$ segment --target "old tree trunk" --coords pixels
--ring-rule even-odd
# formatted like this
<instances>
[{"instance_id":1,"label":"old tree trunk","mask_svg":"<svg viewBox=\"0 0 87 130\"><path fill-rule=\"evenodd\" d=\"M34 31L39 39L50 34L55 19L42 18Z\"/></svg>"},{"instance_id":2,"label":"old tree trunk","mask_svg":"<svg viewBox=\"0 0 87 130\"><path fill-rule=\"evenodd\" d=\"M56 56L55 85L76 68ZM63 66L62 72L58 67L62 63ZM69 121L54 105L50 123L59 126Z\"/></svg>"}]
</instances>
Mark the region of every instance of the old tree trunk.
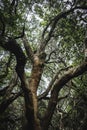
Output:
<instances>
[{"instance_id":1,"label":"old tree trunk","mask_svg":"<svg viewBox=\"0 0 87 130\"><path fill-rule=\"evenodd\" d=\"M41 118L43 119L39 119L37 115L38 108L38 104L37 89L40 82L41 77L43 72L45 60L46 58L46 53L39 51L36 53L35 54L31 52L30 50L31 54L29 52L29 56L32 55L32 72L28 82L27 83L26 76L24 71L24 67L26 63L26 59L24 54L22 50L18 44L14 39L10 39L9 41L4 44L2 43L2 47L6 49L15 54L17 62L16 69L16 71L18 75L20 78L21 82L21 86L24 92L25 106L26 109L25 114L27 121L27 122L24 127L23 130L48 130L53 114L56 106L58 102L58 94L62 87L69 81L73 78L78 76L82 74L86 71L87 71L87 62L85 62L82 64L74 68L72 68L66 72L63 76L58 79L57 78L57 74L54 78L48 88L50 87L54 88L51 91L51 96L49 100L48 107L44 115L45 116ZM41 98L45 96L46 92L39 97L40 98ZM5 111L1 109L1 107L0 106L1 113ZM6 105L5 104L3 105L2 103L2 107ZM57 81L54 83L55 79ZM27 46L28 50L29 49L28 47L30 46ZM14 45L14 49L13 47Z\"/></svg>"},{"instance_id":2,"label":"old tree trunk","mask_svg":"<svg viewBox=\"0 0 87 130\"><path fill-rule=\"evenodd\" d=\"M16 39L17 38L10 37L6 37L4 34L5 29L3 29L2 34L0 31L0 46L14 55L16 59L16 70L15 68L18 77L19 77L21 83L22 93L24 97L25 105L25 114L26 122L24 125L23 130L48 130L54 113L56 106L58 103L59 93L62 88L73 78L83 74L83 73L87 71L87 53L86 56L86 60L80 65L73 67L66 67L66 69L64 69L64 73L60 76L58 78L60 71L58 71L49 84L47 88L41 95L37 96L37 91L41 80L45 65L47 64L50 59L52 54L56 52L53 49L51 52L47 57L46 51L47 47L49 48L48 43L49 45L49 41L54 37L55 28L59 25L57 23L62 19L66 19L67 16L71 13L73 13L79 9L83 10L87 9L87 6L72 6L72 8L68 9L63 12L58 13L55 17L53 14L54 17L47 25L43 32L41 39L41 42L36 52L34 52L27 39L26 35L22 34L24 35L20 36L22 42L26 52L27 58L26 58L24 50L22 49ZM9 86L10 86L9 92L7 92L8 98L6 96L4 101L0 104L0 114L2 114L7 108L21 93L17 94L19 95L9 96L9 94L14 86L15 85L11 83ZM42 99L47 96L50 91L50 94L46 110L44 113L43 117L39 117L38 114L38 101ZM25 67L27 60L29 60L32 66L32 67L31 73L29 78L28 80L25 71ZM85 46L86 44L87 45L87 36L84 41L85 41ZM87 46L86 46L86 51L84 52L87 52ZM2 23L4 27L4 23L2 21ZM14 0L12 1L15 2Z\"/></svg>"}]
</instances>

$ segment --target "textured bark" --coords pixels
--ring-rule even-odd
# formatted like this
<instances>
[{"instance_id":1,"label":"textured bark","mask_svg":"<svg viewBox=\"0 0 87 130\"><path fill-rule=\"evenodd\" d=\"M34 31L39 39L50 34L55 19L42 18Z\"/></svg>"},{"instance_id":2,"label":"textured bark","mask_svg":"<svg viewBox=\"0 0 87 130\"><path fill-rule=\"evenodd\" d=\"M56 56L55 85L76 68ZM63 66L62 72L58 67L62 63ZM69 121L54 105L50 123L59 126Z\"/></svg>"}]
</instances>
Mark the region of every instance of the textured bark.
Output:
<instances>
[{"instance_id":1,"label":"textured bark","mask_svg":"<svg viewBox=\"0 0 87 130\"><path fill-rule=\"evenodd\" d=\"M10 38L12 39L9 39L6 43L2 38L0 42L1 45L4 49L9 51L15 55L17 63L16 66L16 71L21 81L21 86L23 90L24 94L25 104L26 113L25 111L26 115L27 122L26 126L26 130L31 129L31 130L35 130L35 126L34 113L33 102L31 90L30 90L28 85L26 81L26 77L25 74L24 69L26 62L26 58L24 53L19 45L16 41L17 40ZM8 102L5 103L7 108L8 105Z\"/></svg>"},{"instance_id":2,"label":"textured bark","mask_svg":"<svg viewBox=\"0 0 87 130\"><path fill-rule=\"evenodd\" d=\"M45 56L44 59L40 56L36 54L34 56L34 62L32 70L32 72L29 82L29 86L31 90L33 97L34 112L35 124L35 130L41 130L40 123L40 122L37 116L38 101L37 98L37 89L40 81L44 66Z\"/></svg>"},{"instance_id":3,"label":"textured bark","mask_svg":"<svg viewBox=\"0 0 87 130\"><path fill-rule=\"evenodd\" d=\"M40 80L43 72L44 64L46 56L46 54L44 53L38 54L38 53L33 55L33 66L31 76L29 82L27 83L25 74L24 69L26 62L26 58L22 50L15 40L14 39L10 39L8 42L4 43L3 44L1 40L1 46L7 50L11 52L15 55L17 63L16 67L16 71L21 81L21 86L23 90L24 94L25 103L26 113L25 111L27 121L26 125L25 130L41 130L41 126L42 128L44 130L48 130L48 128L50 124L54 111L56 106L59 92L67 82L69 82L71 79L80 75L87 71L87 62L86 62L79 66L75 68L71 69L61 77L57 80L56 81L52 88L53 88L51 92L51 97L48 104L48 107L45 114L43 119L41 123L42 123L40 127L40 125L39 118L38 120L37 113L37 89L39 85Z\"/></svg>"},{"instance_id":4,"label":"textured bark","mask_svg":"<svg viewBox=\"0 0 87 130\"><path fill-rule=\"evenodd\" d=\"M10 38L7 42L2 39L0 44L1 44L2 47L7 50L14 54L16 58L17 63L16 66L16 71L21 81L21 86L24 92L25 105L26 111L25 113L27 121L26 128L26 130L41 130L39 121L37 117L37 97L36 93L37 89L38 86L40 81L43 68L43 55L41 58L41 55L35 55L34 57L33 70L32 68L31 81L30 79L29 84L27 84L24 69L26 62L26 58L21 48L17 42L15 41L17 40ZM6 109L9 104L7 101L4 106L7 106L5 107ZM2 108L1 109L2 111Z\"/></svg>"},{"instance_id":5,"label":"textured bark","mask_svg":"<svg viewBox=\"0 0 87 130\"><path fill-rule=\"evenodd\" d=\"M49 101L48 107L45 114L43 119L41 123L42 127L42 130L48 130L48 128L50 124L54 111L57 104L58 94L58 93L55 89L54 92L53 92Z\"/></svg>"},{"instance_id":6,"label":"textured bark","mask_svg":"<svg viewBox=\"0 0 87 130\"><path fill-rule=\"evenodd\" d=\"M87 71L87 62L84 62L84 63L79 66L78 66L75 68L73 68L68 71L67 70L67 74L66 72L62 77L59 77L61 78L57 80L53 87L53 90L51 92L51 97L49 101L48 107L43 119L42 124L42 126L43 130L48 130L48 128L50 124L54 111L57 104L59 91L63 88L65 84L71 80L71 79L76 77L82 74Z\"/></svg>"}]
</instances>

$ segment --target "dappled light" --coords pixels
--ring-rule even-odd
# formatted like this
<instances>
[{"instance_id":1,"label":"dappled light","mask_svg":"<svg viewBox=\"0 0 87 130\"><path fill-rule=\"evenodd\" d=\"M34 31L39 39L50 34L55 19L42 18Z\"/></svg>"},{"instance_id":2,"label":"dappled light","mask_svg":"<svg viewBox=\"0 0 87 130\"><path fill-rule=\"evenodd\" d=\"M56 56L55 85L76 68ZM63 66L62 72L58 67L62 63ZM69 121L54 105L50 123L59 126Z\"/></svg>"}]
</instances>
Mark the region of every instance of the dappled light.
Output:
<instances>
[{"instance_id":1,"label":"dappled light","mask_svg":"<svg viewBox=\"0 0 87 130\"><path fill-rule=\"evenodd\" d=\"M0 130L87 130L87 0L30 0L0 0Z\"/></svg>"}]
</instances>

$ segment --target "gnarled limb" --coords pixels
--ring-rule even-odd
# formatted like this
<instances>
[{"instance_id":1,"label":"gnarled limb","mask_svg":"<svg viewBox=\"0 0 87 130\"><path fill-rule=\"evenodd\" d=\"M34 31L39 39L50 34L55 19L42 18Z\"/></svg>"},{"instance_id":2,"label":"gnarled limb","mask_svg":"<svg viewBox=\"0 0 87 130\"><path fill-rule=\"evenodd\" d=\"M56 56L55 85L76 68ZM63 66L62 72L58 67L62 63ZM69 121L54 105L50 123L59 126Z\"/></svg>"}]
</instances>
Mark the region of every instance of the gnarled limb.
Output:
<instances>
[{"instance_id":1,"label":"gnarled limb","mask_svg":"<svg viewBox=\"0 0 87 130\"><path fill-rule=\"evenodd\" d=\"M10 104L16 99L24 92L21 91L19 92L15 95L10 96L9 98L4 100L0 105L0 115L3 114Z\"/></svg>"},{"instance_id":2,"label":"gnarled limb","mask_svg":"<svg viewBox=\"0 0 87 130\"><path fill-rule=\"evenodd\" d=\"M25 112L27 120L26 130L30 129L33 130L41 130L40 125L40 123L37 117L37 97L36 93L41 77L43 70L45 60L46 56L46 54L43 55L43 53L39 54L40 55L35 54L34 56L34 60L32 72L31 77L29 83L27 83L25 74L24 69L26 62L26 58L23 51L22 50L19 45L16 41L17 40L11 39L10 38L8 42L1 42L1 46L15 55L17 63L16 67L16 71L21 81L21 86L23 90L24 94L25 104L26 112Z\"/></svg>"},{"instance_id":3,"label":"gnarled limb","mask_svg":"<svg viewBox=\"0 0 87 130\"><path fill-rule=\"evenodd\" d=\"M24 92L25 105L26 109L26 116L28 123L28 128L32 129L33 130L34 130L34 126L35 128L34 123L35 125L34 114L33 103L31 90L28 88L28 84L27 84L25 75L24 70L24 69L26 62L26 58L24 54L24 53L19 45L16 41L16 40L11 38L11 40L10 38L7 42L3 41L3 38L0 43L1 45L4 49L9 51L15 55L17 63L16 67L16 71L21 81L21 86Z\"/></svg>"},{"instance_id":4,"label":"gnarled limb","mask_svg":"<svg viewBox=\"0 0 87 130\"><path fill-rule=\"evenodd\" d=\"M46 97L50 91L51 91L56 80L58 80L59 77L58 77L61 71L65 71L72 67L73 66L68 66L70 67L66 67L62 69L61 69L58 71L50 82L47 88L42 94L38 96L38 100L40 100Z\"/></svg>"},{"instance_id":5,"label":"gnarled limb","mask_svg":"<svg viewBox=\"0 0 87 130\"><path fill-rule=\"evenodd\" d=\"M68 73L66 73L56 81L53 87L53 89L51 93L51 98L50 98L47 110L43 119L43 130L48 130L49 125L53 115L55 108L57 104L58 95L60 90L64 87L64 85L70 81L71 79L76 77L82 74L87 71L87 62L84 62L84 63L80 65L75 68L73 68L68 71L66 72Z\"/></svg>"},{"instance_id":6,"label":"gnarled limb","mask_svg":"<svg viewBox=\"0 0 87 130\"><path fill-rule=\"evenodd\" d=\"M63 18L66 18L68 15L76 10L80 9L81 10L86 10L87 9L87 5L82 5L84 6L77 6L73 7L70 9L64 12L61 12L52 19L50 21L45 28L42 35L42 40L39 50L41 53L42 49L44 51L53 34L59 20ZM45 38L45 34L47 30L50 26L50 30L47 36Z\"/></svg>"}]
</instances>

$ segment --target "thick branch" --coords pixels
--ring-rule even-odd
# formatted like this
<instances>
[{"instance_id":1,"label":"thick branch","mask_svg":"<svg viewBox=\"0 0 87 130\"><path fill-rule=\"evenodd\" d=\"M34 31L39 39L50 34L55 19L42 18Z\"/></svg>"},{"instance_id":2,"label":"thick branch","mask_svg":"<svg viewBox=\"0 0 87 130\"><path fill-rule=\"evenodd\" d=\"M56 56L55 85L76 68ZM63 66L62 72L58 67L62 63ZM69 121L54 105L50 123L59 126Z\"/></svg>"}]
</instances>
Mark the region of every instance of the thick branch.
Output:
<instances>
[{"instance_id":1,"label":"thick branch","mask_svg":"<svg viewBox=\"0 0 87 130\"><path fill-rule=\"evenodd\" d=\"M55 75L49 84L46 90L47 91L45 91L40 95L38 96L38 100L40 100L46 97L50 91L51 89L52 91L52 88L56 80L58 80L60 72L65 71L66 71L73 66L70 66L59 70Z\"/></svg>"},{"instance_id":2,"label":"thick branch","mask_svg":"<svg viewBox=\"0 0 87 130\"><path fill-rule=\"evenodd\" d=\"M73 68L68 71L67 70L67 74L66 72L64 76L63 76L58 80L57 81L54 86L53 90L53 92L55 88L57 91L61 91L59 90L69 81L73 78L78 76L82 74L87 71L87 62L84 62L83 64L75 68Z\"/></svg>"},{"instance_id":3,"label":"thick branch","mask_svg":"<svg viewBox=\"0 0 87 130\"><path fill-rule=\"evenodd\" d=\"M16 41L16 40L11 38L11 39L8 40L8 42L2 42L1 40L1 46L5 49L9 51L15 55L16 57L17 62L16 69L18 75L21 79L22 74L23 76L24 71L24 67L26 63L26 58L24 54L24 53L19 45Z\"/></svg>"},{"instance_id":4,"label":"thick branch","mask_svg":"<svg viewBox=\"0 0 87 130\"><path fill-rule=\"evenodd\" d=\"M83 10L87 9L87 6L77 6L75 7L70 9L70 10L63 12L60 13L51 20L47 25L43 32L42 37L44 37L45 33L50 25L52 24L52 26L49 33L48 37L48 39L50 35L51 37L51 35L54 30L56 26L56 25L60 19L65 18L66 18L66 16L72 12L77 9L82 9Z\"/></svg>"},{"instance_id":5,"label":"thick branch","mask_svg":"<svg viewBox=\"0 0 87 130\"><path fill-rule=\"evenodd\" d=\"M67 70L67 74L66 72L60 79L58 79L54 85L53 89L51 93L51 97L49 101L48 107L44 117L43 124L44 129L47 130L50 122L52 118L52 116L54 112L55 108L57 104L58 95L60 90L62 89L64 85L70 81L71 79L83 74L83 73L87 71L87 62L84 62L84 63L75 68L73 68L68 71Z\"/></svg>"},{"instance_id":6,"label":"thick branch","mask_svg":"<svg viewBox=\"0 0 87 130\"><path fill-rule=\"evenodd\" d=\"M0 114L3 114L10 104L16 99L24 92L21 91L15 95L13 95L9 98L3 101L0 105Z\"/></svg>"},{"instance_id":7,"label":"thick branch","mask_svg":"<svg viewBox=\"0 0 87 130\"><path fill-rule=\"evenodd\" d=\"M35 122L34 118L34 114L33 103L32 94L29 88L28 87L26 80L25 73L24 74L24 69L26 62L26 58L24 54L24 53L19 45L16 41L15 39L9 39L8 42L5 42L1 41L1 46L5 49L9 51L15 55L17 63L16 67L16 71L18 75L20 78L21 82L21 86L24 92L25 103L26 111L26 116L28 123L28 127L33 130L34 130L34 120ZM12 101L7 101L5 104L5 108L3 108L4 109L6 109L9 103L7 103ZM2 104L0 109L0 113L2 111L3 113L2 107L4 105Z\"/></svg>"},{"instance_id":8,"label":"thick branch","mask_svg":"<svg viewBox=\"0 0 87 130\"><path fill-rule=\"evenodd\" d=\"M63 12L60 13L51 20L48 24L44 30L42 35L42 39L43 39L41 44L40 47L40 51L43 50L43 52L45 48L51 38L54 31L59 20L63 18L66 18L67 16L68 15L73 12L75 12L73 11L78 9L82 10L80 9L85 10L87 9L87 6L77 6L75 7L70 9L70 10ZM45 39L45 33L49 27L51 28L47 36L46 37Z\"/></svg>"}]
</instances>

